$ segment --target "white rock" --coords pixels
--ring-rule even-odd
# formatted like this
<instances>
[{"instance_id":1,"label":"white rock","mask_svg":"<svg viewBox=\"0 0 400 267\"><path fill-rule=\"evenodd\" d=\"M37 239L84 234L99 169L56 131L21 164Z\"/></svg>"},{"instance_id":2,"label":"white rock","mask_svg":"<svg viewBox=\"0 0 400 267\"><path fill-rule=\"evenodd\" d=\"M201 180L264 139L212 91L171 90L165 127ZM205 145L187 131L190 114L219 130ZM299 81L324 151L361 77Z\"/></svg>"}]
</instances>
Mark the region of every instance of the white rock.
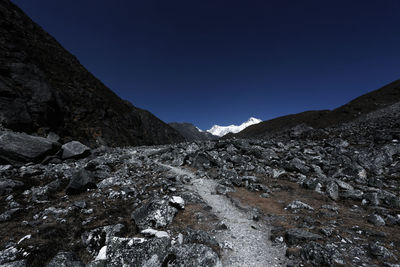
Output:
<instances>
[{"instance_id":1,"label":"white rock","mask_svg":"<svg viewBox=\"0 0 400 267\"><path fill-rule=\"evenodd\" d=\"M154 236L158 238L162 238L165 237L169 238L169 234L168 233L164 231L160 231L149 228L144 230L143 230L140 232L144 235L149 236Z\"/></svg>"},{"instance_id":2,"label":"white rock","mask_svg":"<svg viewBox=\"0 0 400 267\"><path fill-rule=\"evenodd\" d=\"M96 258L95 257L95 261L101 260L105 260L107 259L106 255L107 251L107 246L103 246L100 250Z\"/></svg>"},{"instance_id":3,"label":"white rock","mask_svg":"<svg viewBox=\"0 0 400 267\"><path fill-rule=\"evenodd\" d=\"M25 240L26 239L30 239L31 237L31 235L27 235L25 236L18 241L17 244L19 244Z\"/></svg>"},{"instance_id":4,"label":"white rock","mask_svg":"<svg viewBox=\"0 0 400 267\"><path fill-rule=\"evenodd\" d=\"M184 208L185 203L182 197L178 196L173 196L169 201L171 204L181 209L185 209Z\"/></svg>"}]
</instances>

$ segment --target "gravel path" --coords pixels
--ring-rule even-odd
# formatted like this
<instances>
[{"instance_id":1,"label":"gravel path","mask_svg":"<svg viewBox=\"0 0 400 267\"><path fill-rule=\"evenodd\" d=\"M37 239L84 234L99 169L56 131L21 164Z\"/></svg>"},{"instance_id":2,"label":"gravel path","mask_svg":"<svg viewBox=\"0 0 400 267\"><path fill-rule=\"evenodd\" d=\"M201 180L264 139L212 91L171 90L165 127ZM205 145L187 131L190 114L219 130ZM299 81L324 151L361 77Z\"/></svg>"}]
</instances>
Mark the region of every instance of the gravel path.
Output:
<instances>
[{"instance_id":1,"label":"gravel path","mask_svg":"<svg viewBox=\"0 0 400 267\"><path fill-rule=\"evenodd\" d=\"M265 225L251 220L250 215L240 210L225 196L215 194L215 188L217 184L215 181L208 179L202 179L197 177L192 173L183 169L163 164L159 164L180 175L186 175L191 178L191 185L188 186L189 189L199 194L208 205L211 206L215 214L227 225L228 229L218 232L215 237L219 243L223 245L224 249L222 260L224 266L286 266L285 255L285 247L273 246L269 238L270 229Z\"/></svg>"}]
</instances>

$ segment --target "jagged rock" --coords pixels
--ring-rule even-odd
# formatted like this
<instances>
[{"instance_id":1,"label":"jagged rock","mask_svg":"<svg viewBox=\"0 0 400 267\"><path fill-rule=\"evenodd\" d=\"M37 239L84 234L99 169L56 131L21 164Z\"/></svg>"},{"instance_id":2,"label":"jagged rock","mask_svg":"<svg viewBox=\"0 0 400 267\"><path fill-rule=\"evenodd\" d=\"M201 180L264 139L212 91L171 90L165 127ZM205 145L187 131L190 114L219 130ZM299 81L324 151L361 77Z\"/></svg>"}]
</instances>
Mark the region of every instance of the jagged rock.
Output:
<instances>
[{"instance_id":1,"label":"jagged rock","mask_svg":"<svg viewBox=\"0 0 400 267\"><path fill-rule=\"evenodd\" d=\"M17 162L37 162L41 160L46 156L55 152L56 152L60 145L57 143L42 137L28 135L23 133L5 132L0 132L0 159L10 163Z\"/></svg>"},{"instance_id":2,"label":"jagged rock","mask_svg":"<svg viewBox=\"0 0 400 267\"><path fill-rule=\"evenodd\" d=\"M385 225L385 220L380 216L376 214L374 214L369 216L368 217L368 222L377 226L381 226Z\"/></svg>"},{"instance_id":3,"label":"jagged rock","mask_svg":"<svg viewBox=\"0 0 400 267\"><path fill-rule=\"evenodd\" d=\"M123 230L125 226L121 224L115 224L117 225L113 225L105 226L93 229L89 231L84 232L81 236L81 239L83 244L86 248L89 253L94 256L98 254L100 249L107 244L111 238L112 237L117 235L121 233Z\"/></svg>"},{"instance_id":4,"label":"jagged rock","mask_svg":"<svg viewBox=\"0 0 400 267\"><path fill-rule=\"evenodd\" d=\"M95 179L92 173L83 169L80 170L74 173L68 186L67 185L66 194L70 195L82 193L88 189L93 188L91 189L96 188Z\"/></svg>"},{"instance_id":5,"label":"jagged rock","mask_svg":"<svg viewBox=\"0 0 400 267\"><path fill-rule=\"evenodd\" d=\"M174 217L177 212L176 208L169 205L168 201L163 199L153 199L134 211L131 216L134 221L138 227L142 230L149 228L155 228L164 227L168 225L172 222Z\"/></svg>"},{"instance_id":6,"label":"jagged rock","mask_svg":"<svg viewBox=\"0 0 400 267\"><path fill-rule=\"evenodd\" d=\"M124 238L112 237L107 247L107 267L132 266L162 266L167 259L169 247L170 247L170 239L165 237L161 238L152 238L148 239L140 238Z\"/></svg>"},{"instance_id":7,"label":"jagged rock","mask_svg":"<svg viewBox=\"0 0 400 267\"><path fill-rule=\"evenodd\" d=\"M334 182L329 182L326 186L326 192L329 197L334 200L338 200L339 196L339 189L338 185Z\"/></svg>"},{"instance_id":8,"label":"jagged rock","mask_svg":"<svg viewBox=\"0 0 400 267\"><path fill-rule=\"evenodd\" d=\"M310 170L311 169L307 166L306 166L304 162L297 158L295 158L291 160L285 165L285 169L288 171L295 171L303 174L307 174Z\"/></svg>"},{"instance_id":9,"label":"jagged rock","mask_svg":"<svg viewBox=\"0 0 400 267\"><path fill-rule=\"evenodd\" d=\"M78 259L74 253L68 252L60 252L45 266L48 267L84 267L85 265Z\"/></svg>"},{"instance_id":10,"label":"jagged rock","mask_svg":"<svg viewBox=\"0 0 400 267\"><path fill-rule=\"evenodd\" d=\"M62 159L68 159L75 158L73 159L83 158L89 155L90 155L90 148L77 141L72 141L70 142L65 144L61 146L62 152L62 156L61 154Z\"/></svg>"},{"instance_id":11,"label":"jagged rock","mask_svg":"<svg viewBox=\"0 0 400 267\"><path fill-rule=\"evenodd\" d=\"M314 210L314 208L313 208L309 205L301 201L297 200L293 201L289 204L287 205L285 209L293 210L304 209L310 210Z\"/></svg>"},{"instance_id":12,"label":"jagged rock","mask_svg":"<svg viewBox=\"0 0 400 267\"><path fill-rule=\"evenodd\" d=\"M291 246L296 245L300 243L317 240L322 239L322 236L300 229L296 228L292 228L292 229L287 230L285 234L285 239L289 246L290 245Z\"/></svg>"},{"instance_id":13,"label":"jagged rock","mask_svg":"<svg viewBox=\"0 0 400 267\"><path fill-rule=\"evenodd\" d=\"M304 247L301 254L304 260L309 264L313 266L328 266L332 267L339 266L345 266L346 262L340 252L332 244L328 244L324 246L318 243L314 242L310 242Z\"/></svg>"}]
</instances>

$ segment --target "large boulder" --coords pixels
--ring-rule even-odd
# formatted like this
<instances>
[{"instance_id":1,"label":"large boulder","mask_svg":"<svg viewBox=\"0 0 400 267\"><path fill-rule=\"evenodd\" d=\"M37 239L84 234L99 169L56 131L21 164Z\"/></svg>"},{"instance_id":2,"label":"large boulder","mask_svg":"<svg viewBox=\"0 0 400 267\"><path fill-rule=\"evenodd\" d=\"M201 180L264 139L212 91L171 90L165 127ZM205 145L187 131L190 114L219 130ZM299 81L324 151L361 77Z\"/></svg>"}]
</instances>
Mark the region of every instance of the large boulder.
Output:
<instances>
[{"instance_id":1,"label":"large boulder","mask_svg":"<svg viewBox=\"0 0 400 267\"><path fill-rule=\"evenodd\" d=\"M72 141L65 144L61 147L62 151L62 159L66 159L75 158L73 159L83 158L89 155L90 153L90 148L77 141Z\"/></svg>"},{"instance_id":2,"label":"large boulder","mask_svg":"<svg viewBox=\"0 0 400 267\"><path fill-rule=\"evenodd\" d=\"M41 161L44 157L51 154L55 152L60 148L60 144L52 141L48 139L36 136L32 136L24 133L18 133L7 131L2 131L0 134L0 161L4 161L12 163L19 162L37 162Z\"/></svg>"},{"instance_id":3,"label":"large boulder","mask_svg":"<svg viewBox=\"0 0 400 267\"><path fill-rule=\"evenodd\" d=\"M90 172L84 169L82 169L74 173L68 186L67 185L66 194L71 195L82 193L88 189L92 189L96 188L96 185L94 175Z\"/></svg>"},{"instance_id":4,"label":"large boulder","mask_svg":"<svg viewBox=\"0 0 400 267\"><path fill-rule=\"evenodd\" d=\"M312 233L302 229L294 228L293 229L289 229L285 234L285 239L289 246L290 245L291 246L296 245L300 243L318 240L323 238L320 235Z\"/></svg>"},{"instance_id":5,"label":"large boulder","mask_svg":"<svg viewBox=\"0 0 400 267\"><path fill-rule=\"evenodd\" d=\"M107 262L107 266L111 267L116 266L164 266L163 263L168 260L167 258L170 245L170 239L166 237L146 239L142 238L126 238L112 237L107 247L106 254Z\"/></svg>"},{"instance_id":6,"label":"large boulder","mask_svg":"<svg viewBox=\"0 0 400 267\"><path fill-rule=\"evenodd\" d=\"M143 230L149 228L157 228L164 227L168 225L172 222L174 217L177 212L177 209L169 204L168 200L154 198L133 212L131 217L135 222L139 229Z\"/></svg>"}]
</instances>

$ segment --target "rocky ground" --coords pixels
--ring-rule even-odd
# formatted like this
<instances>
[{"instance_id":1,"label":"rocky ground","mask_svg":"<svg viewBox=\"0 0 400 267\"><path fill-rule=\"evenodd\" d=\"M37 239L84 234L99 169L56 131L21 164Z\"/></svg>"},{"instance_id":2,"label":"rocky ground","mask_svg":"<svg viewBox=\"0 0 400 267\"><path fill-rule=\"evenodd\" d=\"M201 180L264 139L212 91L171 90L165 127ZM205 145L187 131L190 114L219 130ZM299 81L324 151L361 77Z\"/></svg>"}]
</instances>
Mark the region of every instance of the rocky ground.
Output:
<instances>
[{"instance_id":1,"label":"rocky ground","mask_svg":"<svg viewBox=\"0 0 400 267\"><path fill-rule=\"evenodd\" d=\"M76 141L60 146L55 135L44 138L18 134L4 130L0 134L0 204L0 266L311 266L399 266L400 256L400 158L398 104L354 122L333 129L316 130L302 125L267 139L205 141L153 147L101 148L91 150Z\"/></svg>"}]
</instances>

